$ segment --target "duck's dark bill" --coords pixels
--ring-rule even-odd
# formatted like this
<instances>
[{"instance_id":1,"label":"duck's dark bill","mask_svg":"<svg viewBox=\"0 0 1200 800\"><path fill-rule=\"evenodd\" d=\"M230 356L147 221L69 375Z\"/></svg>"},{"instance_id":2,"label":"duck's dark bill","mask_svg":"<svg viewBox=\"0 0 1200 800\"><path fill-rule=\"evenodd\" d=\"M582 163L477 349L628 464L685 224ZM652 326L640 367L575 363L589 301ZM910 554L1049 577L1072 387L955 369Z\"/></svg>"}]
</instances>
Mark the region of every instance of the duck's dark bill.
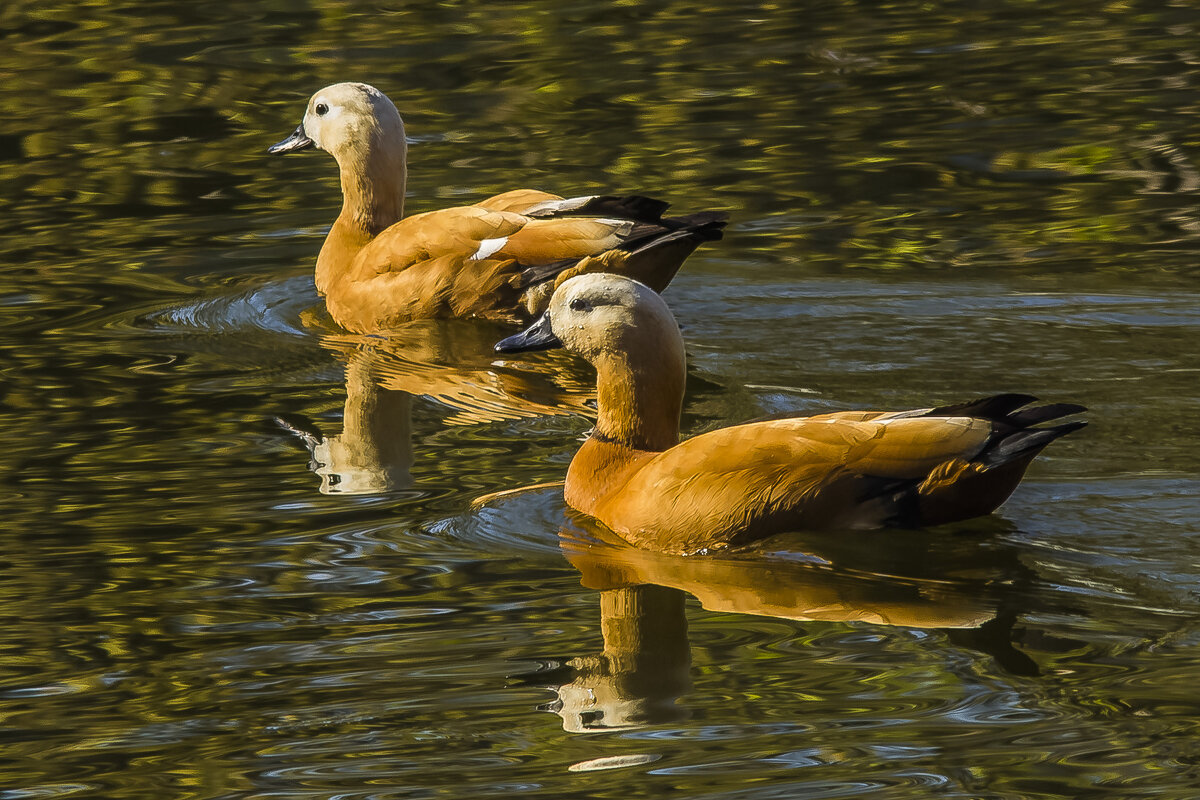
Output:
<instances>
[{"instance_id":1,"label":"duck's dark bill","mask_svg":"<svg viewBox=\"0 0 1200 800\"><path fill-rule=\"evenodd\" d=\"M525 352L545 350L561 347L562 343L554 334L551 328L549 313L544 313L540 318L524 331L504 339L497 343L494 348L497 352L508 353Z\"/></svg>"},{"instance_id":2,"label":"duck's dark bill","mask_svg":"<svg viewBox=\"0 0 1200 800\"><path fill-rule=\"evenodd\" d=\"M296 128L296 129L289 137L269 147L267 153L274 154L286 153L310 148L314 146L314 142L307 136L304 130L303 123Z\"/></svg>"}]
</instances>

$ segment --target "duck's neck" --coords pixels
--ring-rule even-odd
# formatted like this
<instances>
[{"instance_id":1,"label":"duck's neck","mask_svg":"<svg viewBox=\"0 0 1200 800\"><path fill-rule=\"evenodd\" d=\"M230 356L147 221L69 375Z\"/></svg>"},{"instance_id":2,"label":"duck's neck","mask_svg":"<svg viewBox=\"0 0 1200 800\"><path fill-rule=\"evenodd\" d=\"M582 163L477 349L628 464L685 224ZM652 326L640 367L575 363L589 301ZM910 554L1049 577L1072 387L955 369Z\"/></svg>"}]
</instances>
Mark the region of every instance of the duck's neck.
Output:
<instances>
[{"instance_id":1,"label":"duck's neck","mask_svg":"<svg viewBox=\"0 0 1200 800\"><path fill-rule=\"evenodd\" d=\"M385 146L372 141L366 148L345 153L339 161L343 206L338 220L344 220L373 237L403 217L407 173L406 161L407 147L402 138L399 144L388 142Z\"/></svg>"},{"instance_id":2,"label":"duck's neck","mask_svg":"<svg viewBox=\"0 0 1200 800\"><path fill-rule=\"evenodd\" d=\"M598 392L598 418L594 434L596 438L638 450L659 452L666 450L678 443L679 424L686 372L682 343L658 343L650 352L607 352L596 361Z\"/></svg>"},{"instance_id":3,"label":"duck's neck","mask_svg":"<svg viewBox=\"0 0 1200 800\"><path fill-rule=\"evenodd\" d=\"M339 275L348 269L357 252L384 230L403 218L406 183L406 144L402 134L399 145L380 146L376 141L369 142L367 146L337 154L343 197L343 206L328 235L318 258L316 274L317 289L326 294Z\"/></svg>"}]
</instances>

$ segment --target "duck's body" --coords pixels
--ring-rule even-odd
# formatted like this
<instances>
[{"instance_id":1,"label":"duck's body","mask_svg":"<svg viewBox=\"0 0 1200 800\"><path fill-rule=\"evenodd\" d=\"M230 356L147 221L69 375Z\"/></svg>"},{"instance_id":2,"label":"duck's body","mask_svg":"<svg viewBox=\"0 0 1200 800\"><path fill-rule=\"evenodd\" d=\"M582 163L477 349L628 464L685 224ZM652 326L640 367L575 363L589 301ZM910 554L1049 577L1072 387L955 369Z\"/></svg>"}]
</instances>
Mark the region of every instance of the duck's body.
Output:
<instances>
[{"instance_id":1,"label":"duck's body","mask_svg":"<svg viewBox=\"0 0 1200 800\"><path fill-rule=\"evenodd\" d=\"M590 271L615 271L630 275L661 291L685 259L702 241L720 238L726 215L712 211L679 218L662 218L667 204L647 198L599 196L567 199L538 190L520 189L497 195L472 206L453 207L404 218L407 152L403 122L389 98L367 84L343 83L324 88L311 98L303 121L292 136L269 149L277 154L317 146L333 154L339 166L344 204L318 255L315 280L336 323L355 332L379 332L420 318L447 317L523 318L542 312L557 279Z\"/></svg>"},{"instance_id":2,"label":"duck's body","mask_svg":"<svg viewBox=\"0 0 1200 800\"><path fill-rule=\"evenodd\" d=\"M1029 462L1046 443L1065 432L1049 428L1006 461L988 458L1005 436L1027 431L1001 417L967 416L993 405L1030 403L1032 397L1004 394L946 416L942 409L901 412L846 412L745 424L702 434L663 451L642 451L592 435L581 447L570 464L565 489L566 501L636 544L680 553L719 548L790 530L931 526L990 513L1004 502L1017 486Z\"/></svg>"},{"instance_id":3,"label":"duck's body","mask_svg":"<svg viewBox=\"0 0 1200 800\"><path fill-rule=\"evenodd\" d=\"M684 376L683 342L664 302L645 287L615 276L589 275L566 282L556 291L544 322L497 345L500 350L525 349L551 332L569 348L587 357L597 368L599 415L595 429L571 461L565 485L565 500L634 544L675 553L720 549L788 530L933 525L990 513L1010 496L1033 457L1050 441L1085 424L1079 421L1041 429L1032 425L1084 410L1079 405L1049 405L1017 410L1036 399L1026 395L1001 395L955 406L896 412L851 411L750 423L713 431L678 443L678 427Z\"/></svg>"}]
</instances>

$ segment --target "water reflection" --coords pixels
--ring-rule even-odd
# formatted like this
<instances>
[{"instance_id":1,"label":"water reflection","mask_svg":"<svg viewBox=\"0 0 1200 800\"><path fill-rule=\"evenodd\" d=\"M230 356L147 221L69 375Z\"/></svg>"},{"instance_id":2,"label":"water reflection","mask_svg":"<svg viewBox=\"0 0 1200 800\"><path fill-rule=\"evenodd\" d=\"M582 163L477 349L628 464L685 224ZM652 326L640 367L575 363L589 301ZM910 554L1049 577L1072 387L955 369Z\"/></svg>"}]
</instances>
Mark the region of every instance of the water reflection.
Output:
<instances>
[{"instance_id":1,"label":"water reflection","mask_svg":"<svg viewBox=\"0 0 1200 800\"><path fill-rule=\"evenodd\" d=\"M600 622L605 646L600 654L575 657L566 662L569 672L556 688L557 700L546 707L562 717L564 731L579 733L637 728L687 719L688 709L676 701L691 688L690 665L684 591L651 583L606 589L600 593Z\"/></svg>"},{"instance_id":2,"label":"water reflection","mask_svg":"<svg viewBox=\"0 0 1200 800\"><path fill-rule=\"evenodd\" d=\"M1013 645L1014 624L1020 613L1021 588L1031 579L1013 546L978 547L978 532L965 544L946 531L931 537L909 532L787 542L804 550L756 550L718 557L673 555L636 548L579 518L584 529L568 526L560 532L561 553L579 571L583 586L600 591L600 624L605 646L599 654L570 658L558 669L525 677L553 688L558 698L544 708L560 715L565 731L580 733L638 728L686 719L690 713L681 700L691 688L685 599L690 593L705 610L814 622L861 623L943 631L954 644L991 656L1005 672L1021 675L1038 675L1037 664Z\"/></svg>"},{"instance_id":3,"label":"water reflection","mask_svg":"<svg viewBox=\"0 0 1200 800\"><path fill-rule=\"evenodd\" d=\"M278 417L280 425L297 436L310 452L309 468L321 478L320 493L325 494L372 494L407 488L412 482L412 395L407 392L383 388L372 373L370 352L355 348L346 353L345 384L346 396L341 433L325 435L306 418Z\"/></svg>"},{"instance_id":4,"label":"water reflection","mask_svg":"<svg viewBox=\"0 0 1200 800\"><path fill-rule=\"evenodd\" d=\"M808 3L802 15L761 4L463 3L45 3L11 0L0 15L5 92L0 93L0 249L4 260L0 348L8 465L0 589L5 616L0 796L137 798L692 797L767 800L786 797L1194 797L1200 618L1200 452L1194 444L1200 243L1196 124L1198 4L1170 3ZM313 87L357 76L404 94L421 166L412 173L414 212L475 201L517 184L581 193L602 187L660 194L683 208L730 207L739 219L721 247L698 252L667 293L693 348L684 428L691 434L766 413L895 406L1015 387L1081 400L1094 409L1095 431L1050 453L1001 515L934 544L943 561L1012 560L1013 585L991 586L997 613L979 628L929 629L704 612L688 599L689 686L665 706L679 721L589 737L563 732L560 717L529 712L554 695L504 681L546 657L602 655L596 595L561 556L562 493L548 490L459 518L478 495L561 477L587 421L557 417L447 427L459 410L409 385L414 488L369 499L320 496L302 450L269 421L284 410L313 418L328 435L342 435L343 368L300 314L324 305L312 287L312 262L336 209L337 182L324 158L270 159L260 151ZM912 556L880 539L778 541L762 558L809 552L861 573L939 578L916 565L931 546L906 533ZM566 766L630 764L649 749L659 760L586 785ZM1009 643L1035 659L1044 677L1029 680L998 660L1009 617Z\"/></svg>"},{"instance_id":5,"label":"water reflection","mask_svg":"<svg viewBox=\"0 0 1200 800\"><path fill-rule=\"evenodd\" d=\"M577 379L578 366L571 368L568 356L510 362L498 360L491 354L491 342L502 328L470 321L424 320L400 328L386 337L326 334L320 344L345 364L345 400L341 433L323 434L318 425L308 418L292 415L278 417L280 425L297 436L311 455L309 467L321 477L320 491L325 494L373 494L404 489L412 485L413 446L412 397L421 395L451 410L446 425L476 425L509 420L570 414L591 414L587 403L594 394L588 381Z\"/></svg>"}]
</instances>

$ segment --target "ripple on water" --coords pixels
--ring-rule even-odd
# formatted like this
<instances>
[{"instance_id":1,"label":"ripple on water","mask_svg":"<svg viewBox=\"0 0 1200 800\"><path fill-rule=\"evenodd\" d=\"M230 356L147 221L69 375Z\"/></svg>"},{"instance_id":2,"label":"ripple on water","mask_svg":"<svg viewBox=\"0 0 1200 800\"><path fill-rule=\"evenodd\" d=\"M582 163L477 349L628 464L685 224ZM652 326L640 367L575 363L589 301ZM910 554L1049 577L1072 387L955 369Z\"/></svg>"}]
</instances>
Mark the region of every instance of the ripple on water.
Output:
<instances>
[{"instance_id":1,"label":"ripple on water","mask_svg":"<svg viewBox=\"0 0 1200 800\"><path fill-rule=\"evenodd\" d=\"M561 550L557 532L571 525L562 496L561 484L517 489L488 496L476 502L468 512L428 525L430 532L459 544L496 555L525 556L561 563Z\"/></svg>"},{"instance_id":2,"label":"ripple on water","mask_svg":"<svg viewBox=\"0 0 1200 800\"><path fill-rule=\"evenodd\" d=\"M681 15L634 4L249 4L224 14L197 3L7 4L0 71L19 75L0 139L3 360L7 528L0 540L0 649L5 652L0 798L267 798L679 797L721 800L1133 797L1190 798L1196 794L1200 611L1195 437L1198 237L1192 112L1200 71L1184 46L1200 23L1195 3L1055 3L990 3L808 3L802 16L732 2ZM990 525L936 532L980 579L954 594L917 534L795 555L784 541L770 557L833 574L847 550L868 562L850 577L862 584L904 575L902 600L993 613L996 626L943 629L715 612L687 599L666 714L587 734L539 706L572 698L562 675L594 666L635 692L670 670L609 645L619 628L559 549L569 518L557 487L472 499L561 477L587 423L591 372L565 358L521 383L542 407L501 425L521 365L491 361L489 332L459 339L473 391L425 389L413 406L412 486L370 497L319 495L304 450L269 428L273 415L293 412L342 431L348 354L376 348L330 327L308 275L278 280L317 252L339 190L328 158L266 159L260 149L294 126L316 62L374 75L407 75L403 104L419 157L413 210L480 197L527 179L563 189L638 179L686 209L736 208L725 243L698 251L667 292L693 356L684 419L688 432L775 412L918 406L1013 390L1090 405L1091 428L1050 448ZM397 385L432 358L402 345L372 368ZM778 588L759 576L747 593L761 597ZM541 416L563 403L573 416Z\"/></svg>"},{"instance_id":3,"label":"ripple on water","mask_svg":"<svg viewBox=\"0 0 1200 800\"><path fill-rule=\"evenodd\" d=\"M294 336L311 337L314 332L311 326L304 324L302 317L321 302L314 289L311 276L298 276L292 278L256 286L231 294L204 298L185 305L145 313L135 319L139 326L170 333L187 332L230 333L257 330Z\"/></svg>"},{"instance_id":4,"label":"ripple on water","mask_svg":"<svg viewBox=\"0 0 1200 800\"><path fill-rule=\"evenodd\" d=\"M6 789L0 795L5 800L41 800L48 798L68 797L84 792L96 792L102 789L101 784L77 783L57 783Z\"/></svg>"}]
</instances>

